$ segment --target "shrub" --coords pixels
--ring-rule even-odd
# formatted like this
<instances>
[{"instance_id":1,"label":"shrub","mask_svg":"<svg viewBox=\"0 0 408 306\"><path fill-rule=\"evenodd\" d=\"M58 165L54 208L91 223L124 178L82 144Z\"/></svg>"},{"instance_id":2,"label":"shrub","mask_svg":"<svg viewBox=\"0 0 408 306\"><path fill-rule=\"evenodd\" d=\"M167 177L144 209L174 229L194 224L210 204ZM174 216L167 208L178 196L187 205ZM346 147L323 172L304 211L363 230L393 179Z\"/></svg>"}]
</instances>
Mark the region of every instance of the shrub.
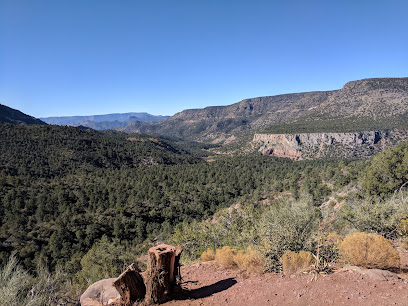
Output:
<instances>
[{"instance_id":1,"label":"shrub","mask_svg":"<svg viewBox=\"0 0 408 306\"><path fill-rule=\"evenodd\" d=\"M314 260L312 253L307 251L301 251L298 253L290 251L286 251L280 259L281 262L283 267L283 272L287 275L302 272L304 271L313 264Z\"/></svg>"},{"instance_id":2,"label":"shrub","mask_svg":"<svg viewBox=\"0 0 408 306\"><path fill-rule=\"evenodd\" d=\"M200 256L202 262L211 261L215 259L215 255L213 250L209 248L208 247L207 251L205 251L201 254L201 258Z\"/></svg>"},{"instance_id":3,"label":"shrub","mask_svg":"<svg viewBox=\"0 0 408 306\"><path fill-rule=\"evenodd\" d=\"M186 221L177 225L175 231L170 240L169 243L174 245L183 244L183 251L182 262L186 264L196 260L200 258L201 254L209 248L212 249L227 245L241 249L258 241L259 234L254 225L259 219L260 211L252 205L245 205L244 207L231 210L227 209L217 212L213 217L216 222L209 222L205 221L199 222L194 220L190 224Z\"/></svg>"},{"instance_id":4,"label":"shrub","mask_svg":"<svg viewBox=\"0 0 408 306\"><path fill-rule=\"evenodd\" d=\"M261 253L255 250L249 246L246 251L247 252L239 251L233 258L233 259L236 264L239 268L244 269L249 272L261 273L263 270L264 262L264 258Z\"/></svg>"},{"instance_id":5,"label":"shrub","mask_svg":"<svg viewBox=\"0 0 408 306\"><path fill-rule=\"evenodd\" d=\"M42 267L38 267L39 272L37 278L34 278L19 265L18 261L13 254L9 259L5 266L0 268L0 300L2 305L24 305L28 306L43 305L61 305L60 301L64 298L62 295L63 283L66 275L60 271L56 271L54 275L50 275L47 270Z\"/></svg>"},{"instance_id":6,"label":"shrub","mask_svg":"<svg viewBox=\"0 0 408 306\"><path fill-rule=\"evenodd\" d=\"M25 296L30 288L30 284L32 280L32 278L26 271L22 269L17 260L15 256L11 256L5 266L1 268L0 273L0 299L4 305L22 305L27 302Z\"/></svg>"},{"instance_id":7,"label":"shrub","mask_svg":"<svg viewBox=\"0 0 408 306\"><path fill-rule=\"evenodd\" d=\"M407 194L402 194L402 197L397 196L383 200L375 199L375 202L365 201L362 203L357 201L348 205L344 205L339 212L339 218L348 221L352 226L354 228L361 232L371 232L379 234L389 239L394 239L404 234L404 221L407 217L408 213L408 202L406 199Z\"/></svg>"},{"instance_id":8,"label":"shrub","mask_svg":"<svg viewBox=\"0 0 408 306\"><path fill-rule=\"evenodd\" d=\"M231 268L237 265L234 261L234 256L236 255L236 251L228 246L225 246L220 249L217 249L215 257L215 261L220 265L225 268Z\"/></svg>"},{"instance_id":9,"label":"shrub","mask_svg":"<svg viewBox=\"0 0 408 306\"><path fill-rule=\"evenodd\" d=\"M351 264L361 266L367 268L385 268L398 267L400 260L399 254L392 245L391 241L377 234L369 234L358 232L347 236L339 246L343 258Z\"/></svg>"},{"instance_id":10,"label":"shrub","mask_svg":"<svg viewBox=\"0 0 408 306\"><path fill-rule=\"evenodd\" d=\"M263 236L262 246L262 250L265 257L265 271L275 271L280 270L281 266L280 259L285 251L292 251L297 252L301 250L308 250L310 251L314 249L312 235L315 231L317 227L319 218L319 211L314 207L310 201L304 200L297 202L283 202L281 205L273 206L264 215L258 225L258 229L261 236Z\"/></svg>"}]
</instances>

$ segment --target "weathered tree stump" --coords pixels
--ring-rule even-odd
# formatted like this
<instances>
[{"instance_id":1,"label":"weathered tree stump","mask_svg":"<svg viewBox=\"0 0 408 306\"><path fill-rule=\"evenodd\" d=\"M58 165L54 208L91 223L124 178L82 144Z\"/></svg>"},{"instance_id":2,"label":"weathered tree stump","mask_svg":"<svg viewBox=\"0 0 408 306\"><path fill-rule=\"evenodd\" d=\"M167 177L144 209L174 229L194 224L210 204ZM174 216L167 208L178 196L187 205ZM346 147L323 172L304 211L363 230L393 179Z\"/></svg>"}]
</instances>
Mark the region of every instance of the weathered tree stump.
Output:
<instances>
[{"instance_id":1,"label":"weathered tree stump","mask_svg":"<svg viewBox=\"0 0 408 306\"><path fill-rule=\"evenodd\" d=\"M146 289L143 278L140 274L140 271L136 264L131 264L113 283L114 287L115 287L121 296L124 304L127 305L131 305L133 302L144 299L146 293Z\"/></svg>"},{"instance_id":2,"label":"weathered tree stump","mask_svg":"<svg viewBox=\"0 0 408 306\"><path fill-rule=\"evenodd\" d=\"M177 286L177 279L179 275L179 264L182 247L178 246L176 249L174 246L162 244L151 248L148 251L148 258L147 269L145 273L145 281L146 289L145 304L159 304L168 301Z\"/></svg>"},{"instance_id":3,"label":"weathered tree stump","mask_svg":"<svg viewBox=\"0 0 408 306\"><path fill-rule=\"evenodd\" d=\"M174 246L162 244L148 249L148 257L147 270L141 274L139 269L135 263L131 265L112 283L122 298L122 305L135 305L135 301L139 305L146 305L159 304L168 301L178 287L178 279L180 275L180 257L182 250L181 246L174 247Z\"/></svg>"}]
</instances>

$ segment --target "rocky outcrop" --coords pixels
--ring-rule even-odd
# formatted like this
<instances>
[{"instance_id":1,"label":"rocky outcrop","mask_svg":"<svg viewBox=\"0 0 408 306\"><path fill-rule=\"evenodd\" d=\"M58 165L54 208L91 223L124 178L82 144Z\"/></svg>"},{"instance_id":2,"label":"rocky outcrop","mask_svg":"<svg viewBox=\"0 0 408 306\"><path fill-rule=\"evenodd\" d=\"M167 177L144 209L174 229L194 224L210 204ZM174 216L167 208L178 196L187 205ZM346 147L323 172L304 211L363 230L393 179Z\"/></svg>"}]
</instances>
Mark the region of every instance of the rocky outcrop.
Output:
<instances>
[{"instance_id":1,"label":"rocky outcrop","mask_svg":"<svg viewBox=\"0 0 408 306\"><path fill-rule=\"evenodd\" d=\"M295 160L319 158L324 157L332 158L337 157L366 157L382 151L387 147L394 144L398 141L408 139L408 131L364 131L353 133L311 133L289 134L255 134L253 140L254 144L261 145L258 151L265 155L273 155L279 157L287 157Z\"/></svg>"}]
</instances>

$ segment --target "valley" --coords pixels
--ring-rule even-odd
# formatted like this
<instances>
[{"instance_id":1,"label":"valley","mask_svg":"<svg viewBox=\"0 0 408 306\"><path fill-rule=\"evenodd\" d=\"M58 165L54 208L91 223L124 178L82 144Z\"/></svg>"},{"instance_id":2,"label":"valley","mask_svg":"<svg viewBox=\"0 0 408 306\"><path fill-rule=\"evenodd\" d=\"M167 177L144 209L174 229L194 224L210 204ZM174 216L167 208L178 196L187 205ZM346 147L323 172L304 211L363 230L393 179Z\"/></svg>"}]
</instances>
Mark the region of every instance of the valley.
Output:
<instances>
[{"instance_id":1,"label":"valley","mask_svg":"<svg viewBox=\"0 0 408 306\"><path fill-rule=\"evenodd\" d=\"M78 301L80 294L91 284L101 279L116 277L122 272L125 264L136 262L143 268L144 263L137 260L152 246L164 243L183 246L182 263L186 266L206 257L216 260L208 267L218 266L216 255L228 251L233 258L230 268L239 268L243 274L254 268L268 279L268 273L287 273L283 256L300 256L301 251L320 258L307 263L317 270L351 263L340 246L353 233L377 234L401 249L407 248L407 222L408 206L406 186L408 179L408 131L406 125L408 117L408 78L352 80L340 90L298 93L247 99L231 105L185 110L170 117L151 118L148 114L132 113L110 117L88 118L53 119L47 123L0 104L0 267L5 267L18 258L19 268L10 269L10 283L24 273L29 282L21 284L20 292L27 292L36 283L55 288L42 297L68 305L70 301ZM394 263L391 267L379 262L376 267L397 271L401 277L406 277L406 270ZM26 303L28 296L14 293L20 304ZM48 272L53 283L43 283L44 271ZM126 122L125 126L115 127L115 122ZM194 274L187 266L183 271ZM212 285L201 279L203 286Z\"/></svg>"}]
</instances>

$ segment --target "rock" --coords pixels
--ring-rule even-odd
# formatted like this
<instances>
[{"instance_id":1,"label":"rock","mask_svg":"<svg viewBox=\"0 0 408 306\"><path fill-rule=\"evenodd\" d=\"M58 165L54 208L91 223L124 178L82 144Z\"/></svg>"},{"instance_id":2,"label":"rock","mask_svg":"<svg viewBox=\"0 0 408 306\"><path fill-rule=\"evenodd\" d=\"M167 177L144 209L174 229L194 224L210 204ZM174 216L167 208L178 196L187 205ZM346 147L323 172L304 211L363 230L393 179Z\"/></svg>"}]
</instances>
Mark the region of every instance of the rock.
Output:
<instances>
[{"instance_id":1,"label":"rock","mask_svg":"<svg viewBox=\"0 0 408 306\"><path fill-rule=\"evenodd\" d=\"M111 298L111 300L110 298L107 304L110 305L115 304L113 305L120 304L121 299L119 298L114 298L116 299Z\"/></svg>"},{"instance_id":2,"label":"rock","mask_svg":"<svg viewBox=\"0 0 408 306\"><path fill-rule=\"evenodd\" d=\"M375 269L368 269L356 266L348 266L343 268L344 270L353 271L357 272L363 275L365 275L375 280L384 281L399 279L399 277L397 274L387 270Z\"/></svg>"},{"instance_id":3,"label":"rock","mask_svg":"<svg viewBox=\"0 0 408 306\"><path fill-rule=\"evenodd\" d=\"M113 300L120 299L120 295L113 285L113 283L117 278L110 278L108 279L104 279L94 283L88 287L86 291L82 294L80 298L80 302L82 306L92 306L107 305L111 299L111 304Z\"/></svg>"}]
</instances>

